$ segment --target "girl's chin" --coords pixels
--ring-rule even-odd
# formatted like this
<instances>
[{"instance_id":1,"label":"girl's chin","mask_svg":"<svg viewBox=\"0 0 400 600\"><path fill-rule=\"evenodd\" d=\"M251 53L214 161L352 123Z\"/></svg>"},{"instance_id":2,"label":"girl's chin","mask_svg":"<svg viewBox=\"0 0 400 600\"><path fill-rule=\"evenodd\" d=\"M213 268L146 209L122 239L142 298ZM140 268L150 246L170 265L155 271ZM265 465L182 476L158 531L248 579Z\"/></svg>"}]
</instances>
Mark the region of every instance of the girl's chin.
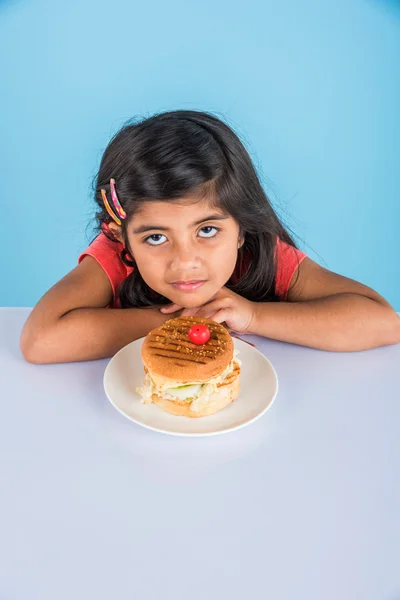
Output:
<instances>
[{"instance_id":1,"label":"girl's chin","mask_svg":"<svg viewBox=\"0 0 400 600\"><path fill-rule=\"evenodd\" d=\"M196 308L201 306L211 301L216 292L210 296L203 293L197 293L193 292L189 294L187 293L170 294L171 302L183 308Z\"/></svg>"}]
</instances>

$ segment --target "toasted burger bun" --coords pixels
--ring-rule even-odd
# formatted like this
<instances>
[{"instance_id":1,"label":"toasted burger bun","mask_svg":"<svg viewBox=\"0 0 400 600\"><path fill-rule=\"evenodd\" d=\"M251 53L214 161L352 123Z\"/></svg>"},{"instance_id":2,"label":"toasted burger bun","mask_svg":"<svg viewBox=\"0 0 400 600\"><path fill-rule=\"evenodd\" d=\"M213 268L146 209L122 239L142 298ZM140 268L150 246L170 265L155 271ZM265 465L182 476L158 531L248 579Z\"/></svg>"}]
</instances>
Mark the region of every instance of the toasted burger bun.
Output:
<instances>
[{"instance_id":1,"label":"toasted burger bun","mask_svg":"<svg viewBox=\"0 0 400 600\"><path fill-rule=\"evenodd\" d=\"M199 317L181 317L168 320L164 325L150 332L143 341L142 350L142 359L145 367L154 375L183 384L193 382L206 382L210 379L219 375L224 371L232 360L234 352L233 340L226 328L210 319ZM188 332L191 326L196 324L204 324L209 328L211 336L207 343L200 345L196 345L189 339Z\"/></svg>"},{"instance_id":2,"label":"toasted burger bun","mask_svg":"<svg viewBox=\"0 0 400 600\"><path fill-rule=\"evenodd\" d=\"M240 388L240 366L236 363L233 372L227 376L223 383L217 386L216 392L210 396L208 403L203 403L197 407L195 402L190 403L182 401L174 401L163 399L159 394L152 394L152 401L162 409L167 412L177 416L184 416L194 418L208 416L220 411L237 398Z\"/></svg>"}]
</instances>

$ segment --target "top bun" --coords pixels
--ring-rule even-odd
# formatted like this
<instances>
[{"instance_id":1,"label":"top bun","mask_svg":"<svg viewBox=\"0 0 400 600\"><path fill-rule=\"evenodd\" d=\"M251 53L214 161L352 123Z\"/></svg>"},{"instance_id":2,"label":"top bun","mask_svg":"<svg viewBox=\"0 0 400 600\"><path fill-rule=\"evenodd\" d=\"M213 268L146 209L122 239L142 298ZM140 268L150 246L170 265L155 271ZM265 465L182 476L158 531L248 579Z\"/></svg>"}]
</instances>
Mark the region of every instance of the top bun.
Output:
<instances>
[{"instance_id":1,"label":"top bun","mask_svg":"<svg viewBox=\"0 0 400 600\"><path fill-rule=\"evenodd\" d=\"M205 382L223 372L233 359L234 349L233 340L226 328L210 319L201 317L180 317L171 319L159 328L153 330L145 337L142 347L142 358L145 367L154 375L177 382L187 383L196 382ZM192 342L188 335L189 328L197 324L204 324L210 329L210 338L205 344L197 345Z\"/></svg>"}]
</instances>

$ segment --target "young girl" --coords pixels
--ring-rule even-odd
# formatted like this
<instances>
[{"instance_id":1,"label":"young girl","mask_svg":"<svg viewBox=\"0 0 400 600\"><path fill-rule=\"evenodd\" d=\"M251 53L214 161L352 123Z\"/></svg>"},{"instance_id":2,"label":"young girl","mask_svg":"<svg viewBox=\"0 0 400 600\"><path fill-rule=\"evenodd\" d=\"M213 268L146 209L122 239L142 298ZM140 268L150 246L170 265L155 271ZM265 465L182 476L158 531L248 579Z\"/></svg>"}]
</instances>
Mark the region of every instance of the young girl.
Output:
<instances>
[{"instance_id":1,"label":"young girl","mask_svg":"<svg viewBox=\"0 0 400 600\"><path fill-rule=\"evenodd\" d=\"M47 292L30 314L21 336L21 348L25 358L32 363L79 361L109 357L128 343L143 336L173 316L200 315L225 323L232 332L261 335L270 338L330 351L353 351L397 343L400 339L400 319L385 300L368 287L324 269L298 250L279 220L263 190L250 158L240 140L228 126L212 115L196 111L174 111L156 115L141 122L124 126L107 147L101 161L95 194L99 235L80 257L78 266Z\"/></svg>"}]
</instances>

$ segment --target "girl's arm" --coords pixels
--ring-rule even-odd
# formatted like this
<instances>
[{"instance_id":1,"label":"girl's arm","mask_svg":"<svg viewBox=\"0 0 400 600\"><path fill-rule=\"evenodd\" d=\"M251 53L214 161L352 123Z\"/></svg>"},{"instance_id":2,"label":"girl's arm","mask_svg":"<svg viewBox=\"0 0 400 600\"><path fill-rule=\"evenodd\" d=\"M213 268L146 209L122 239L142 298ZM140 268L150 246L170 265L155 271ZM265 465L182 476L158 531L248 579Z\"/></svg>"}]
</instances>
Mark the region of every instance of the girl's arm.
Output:
<instances>
[{"instance_id":1,"label":"girl's arm","mask_svg":"<svg viewBox=\"0 0 400 600\"><path fill-rule=\"evenodd\" d=\"M246 334L256 334L273 339L329 351L357 351L400 342L400 319L386 301L371 289L350 279L335 274L321 267L306 257L301 263L293 277L287 302L278 302L254 303L223 287L211 301L199 307L184 309L182 315L197 315L211 318L219 322L224 322L234 332ZM183 308L174 303L160 309L165 314L171 314Z\"/></svg>"},{"instance_id":2,"label":"girl's arm","mask_svg":"<svg viewBox=\"0 0 400 600\"><path fill-rule=\"evenodd\" d=\"M376 292L360 283L328 271L310 259L305 257L294 276L287 302L275 303L260 303L254 305L254 315L249 332L274 339L330 351L357 351L385 345L400 343L400 319L388 303Z\"/></svg>"},{"instance_id":3,"label":"girl's arm","mask_svg":"<svg viewBox=\"0 0 400 600\"><path fill-rule=\"evenodd\" d=\"M118 309L106 308L112 301L112 288L107 276L101 267L93 257L87 256L80 264L46 293L31 312L21 334L20 346L26 360L37 364L80 361L109 357L128 343L146 335L151 329L161 326L170 316L161 314L158 308Z\"/></svg>"}]
</instances>

